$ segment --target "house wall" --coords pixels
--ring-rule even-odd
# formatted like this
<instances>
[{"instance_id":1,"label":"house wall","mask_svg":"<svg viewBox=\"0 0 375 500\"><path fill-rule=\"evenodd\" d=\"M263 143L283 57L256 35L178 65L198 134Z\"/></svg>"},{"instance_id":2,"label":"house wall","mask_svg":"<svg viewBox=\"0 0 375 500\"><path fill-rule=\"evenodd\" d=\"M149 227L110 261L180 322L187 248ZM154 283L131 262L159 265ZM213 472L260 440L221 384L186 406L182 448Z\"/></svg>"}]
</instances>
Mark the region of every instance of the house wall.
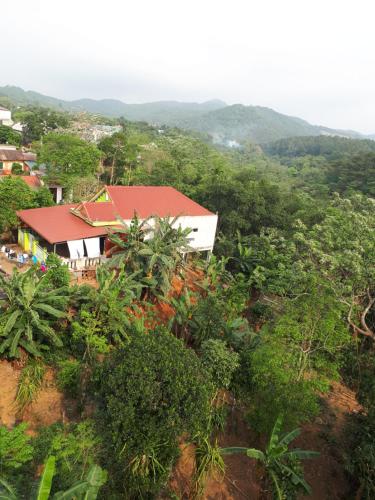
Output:
<instances>
[{"instance_id":1,"label":"house wall","mask_svg":"<svg viewBox=\"0 0 375 500\"><path fill-rule=\"evenodd\" d=\"M193 230L188 237L191 238L190 245L193 251L212 251L214 246L217 226L218 216L213 214L214 215L200 216L182 216L178 218L175 224L175 228L179 226L183 229L190 228ZM126 224L130 225L131 220L125 220ZM152 221L150 221L150 225L152 225Z\"/></svg>"},{"instance_id":2,"label":"house wall","mask_svg":"<svg viewBox=\"0 0 375 500\"><path fill-rule=\"evenodd\" d=\"M26 229L18 228L18 244L26 253L30 253L36 256L39 262L45 261L47 257L47 249L41 246L38 240L32 232Z\"/></svg>"},{"instance_id":3,"label":"house wall","mask_svg":"<svg viewBox=\"0 0 375 500\"><path fill-rule=\"evenodd\" d=\"M28 170L27 169L24 162L22 161L0 161L0 170L2 170L4 174L5 173L11 173L12 167L14 163L18 163L22 165L22 170L24 171Z\"/></svg>"},{"instance_id":4,"label":"house wall","mask_svg":"<svg viewBox=\"0 0 375 500\"><path fill-rule=\"evenodd\" d=\"M190 245L193 249L199 251L208 250L212 251L214 246L217 225L218 217L216 214L211 216L187 216L179 217L175 225L176 227L180 226L182 229L189 228L193 229L189 236L191 238Z\"/></svg>"}]
</instances>

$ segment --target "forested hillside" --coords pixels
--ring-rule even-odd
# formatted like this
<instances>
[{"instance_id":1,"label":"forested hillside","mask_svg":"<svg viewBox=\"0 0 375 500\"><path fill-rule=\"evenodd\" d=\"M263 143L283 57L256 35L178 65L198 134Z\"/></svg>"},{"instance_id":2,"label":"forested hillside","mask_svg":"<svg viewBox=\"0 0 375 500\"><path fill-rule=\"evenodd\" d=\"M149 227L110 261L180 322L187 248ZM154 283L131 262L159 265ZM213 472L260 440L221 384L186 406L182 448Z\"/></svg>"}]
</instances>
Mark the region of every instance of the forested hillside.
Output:
<instances>
[{"instance_id":1,"label":"forested hillside","mask_svg":"<svg viewBox=\"0 0 375 500\"><path fill-rule=\"evenodd\" d=\"M118 120L121 131L90 144L76 134L76 121L83 121L82 114L58 112L34 107L16 110L28 120L22 141L35 152L46 173L44 181L62 185L70 202L88 199L104 185L171 185L219 216L214 254L209 261L197 255L181 256L189 247L190 231L173 228L169 219L157 217L153 227L135 217L129 226L119 219L119 227L109 229L110 257L89 281L77 280L54 254L48 255L46 270L36 266L0 278L2 296L0 322L0 377L8 384L0 397L0 491L4 498L29 498L30 484L48 484L53 498L153 499L160 498L250 498L375 499L375 372L374 353L375 331L375 156L371 142L326 138L297 138L261 147L248 142L237 150L225 150L179 129L166 127L162 132L149 124ZM49 204L51 200L33 192L18 177L0 181L0 230L9 243L18 226L15 210Z\"/></svg>"},{"instance_id":2,"label":"forested hillside","mask_svg":"<svg viewBox=\"0 0 375 500\"><path fill-rule=\"evenodd\" d=\"M131 121L143 121L160 126L175 126L209 135L215 142L227 145L227 141L265 143L291 137L304 136L335 135L345 137L362 138L361 134L350 130L336 130L321 126L313 125L302 119L282 114L269 108L258 106L247 106L240 104L229 105L219 100L212 100L201 103L189 103L173 101L165 101L137 104L128 104L119 100L109 99L96 100L92 99L83 99L68 101L47 96L31 91L25 91L19 87L6 86L0 88L0 102L7 103L7 99L18 105L36 105L74 112L84 111L114 118L122 117Z\"/></svg>"}]
</instances>

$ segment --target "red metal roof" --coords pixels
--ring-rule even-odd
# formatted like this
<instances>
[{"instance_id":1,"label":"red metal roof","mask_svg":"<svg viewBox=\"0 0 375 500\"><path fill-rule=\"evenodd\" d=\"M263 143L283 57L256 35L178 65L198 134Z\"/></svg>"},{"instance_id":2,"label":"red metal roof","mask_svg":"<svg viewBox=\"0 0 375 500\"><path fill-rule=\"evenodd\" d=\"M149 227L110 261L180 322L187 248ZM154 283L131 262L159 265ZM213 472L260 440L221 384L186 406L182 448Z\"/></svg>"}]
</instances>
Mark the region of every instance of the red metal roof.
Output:
<instances>
[{"instance_id":1,"label":"red metal roof","mask_svg":"<svg viewBox=\"0 0 375 500\"><path fill-rule=\"evenodd\" d=\"M202 216L213 215L211 212L178 191L172 187L158 186L107 186L106 188L111 200L107 202L90 202L34 209L23 210L16 212L20 219L50 243L55 243L78 239L101 236L107 234L106 226L95 227L71 212L72 207L78 209L81 215L93 222L98 221L107 222L116 220L116 216L120 215L123 219L129 220L133 218L135 213L142 219L156 215L162 217L187 216Z\"/></svg>"},{"instance_id":2,"label":"red metal roof","mask_svg":"<svg viewBox=\"0 0 375 500\"><path fill-rule=\"evenodd\" d=\"M87 218L94 222L96 221L107 222L116 220L116 216L114 207L113 203L109 201L110 202L84 202L75 209L80 212L82 216Z\"/></svg>"},{"instance_id":3,"label":"red metal roof","mask_svg":"<svg viewBox=\"0 0 375 500\"><path fill-rule=\"evenodd\" d=\"M107 234L106 227L94 227L84 221L70 212L70 209L77 205L72 204L60 205L49 207L23 210L16 212L19 218L51 244L85 238L95 237Z\"/></svg>"},{"instance_id":4,"label":"red metal roof","mask_svg":"<svg viewBox=\"0 0 375 500\"><path fill-rule=\"evenodd\" d=\"M135 213L142 219L150 216L157 215L161 217L191 215L189 216L210 215L214 215L210 211L195 202L172 187L166 186L106 186L106 189L115 206L115 212L119 214L123 219L132 219Z\"/></svg>"}]
</instances>

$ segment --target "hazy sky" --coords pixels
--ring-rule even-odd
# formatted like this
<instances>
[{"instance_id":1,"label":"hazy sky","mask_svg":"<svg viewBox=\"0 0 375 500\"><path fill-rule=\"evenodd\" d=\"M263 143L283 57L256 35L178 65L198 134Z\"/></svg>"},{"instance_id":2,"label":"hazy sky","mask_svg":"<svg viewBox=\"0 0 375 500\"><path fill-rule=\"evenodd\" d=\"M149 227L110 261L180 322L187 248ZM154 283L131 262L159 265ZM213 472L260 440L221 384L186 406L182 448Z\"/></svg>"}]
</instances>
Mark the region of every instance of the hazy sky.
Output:
<instances>
[{"instance_id":1,"label":"hazy sky","mask_svg":"<svg viewBox=\"0 0 375 500\"><path fill-rule=\"evenodd\" d=\"M10 84L62 98L73 99L82 97L103 98L118 98L128 102L140 102L170 99L197 102L219 97L227 102L268 106L284 113L307 119L311 123L375 133L375 31L374 26L375 4L374 0L145 0L2 0L0 4L0 85Z\"/></svg>"}]
</instances>

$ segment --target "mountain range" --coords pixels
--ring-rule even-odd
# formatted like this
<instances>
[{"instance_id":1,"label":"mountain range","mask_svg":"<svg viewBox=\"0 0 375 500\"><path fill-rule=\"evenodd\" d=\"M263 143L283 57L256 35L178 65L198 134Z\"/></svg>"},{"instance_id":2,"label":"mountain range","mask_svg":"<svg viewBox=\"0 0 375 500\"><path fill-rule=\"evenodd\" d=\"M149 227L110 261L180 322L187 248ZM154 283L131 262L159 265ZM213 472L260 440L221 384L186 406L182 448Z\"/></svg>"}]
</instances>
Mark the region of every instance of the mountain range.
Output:
<instances>
[{"instance_id":1,"label":"mountain range","mask_svg":"<svg viewBox=\"0 0 375 500\"><path fill-rule=\"evenodd\" d=\"M171 101L162 101L138 104L129 104L113 99L83 99L68 101L48 96L32 91L26 91L21 88L8 85L0 88L0 96L7 97L16 105L39 105L61 110L75 112L84 111L109 117L123 117L132 121L145 121L151 124L161 126L175 126L184 129L196 131L211 136L214 142L225 144L234 144L249 141L260 143L264 143L290 137L305 136L332 135L359 139L368 138L375 139L375 136L365 136L355 131L331 129L327 127L313 125L302 119L282 114L266 107L256 106L247 106L240 104L228 105L224 102L219 100L212 100L201 103L194 103Z\"/></svg>"}]
</instances>

